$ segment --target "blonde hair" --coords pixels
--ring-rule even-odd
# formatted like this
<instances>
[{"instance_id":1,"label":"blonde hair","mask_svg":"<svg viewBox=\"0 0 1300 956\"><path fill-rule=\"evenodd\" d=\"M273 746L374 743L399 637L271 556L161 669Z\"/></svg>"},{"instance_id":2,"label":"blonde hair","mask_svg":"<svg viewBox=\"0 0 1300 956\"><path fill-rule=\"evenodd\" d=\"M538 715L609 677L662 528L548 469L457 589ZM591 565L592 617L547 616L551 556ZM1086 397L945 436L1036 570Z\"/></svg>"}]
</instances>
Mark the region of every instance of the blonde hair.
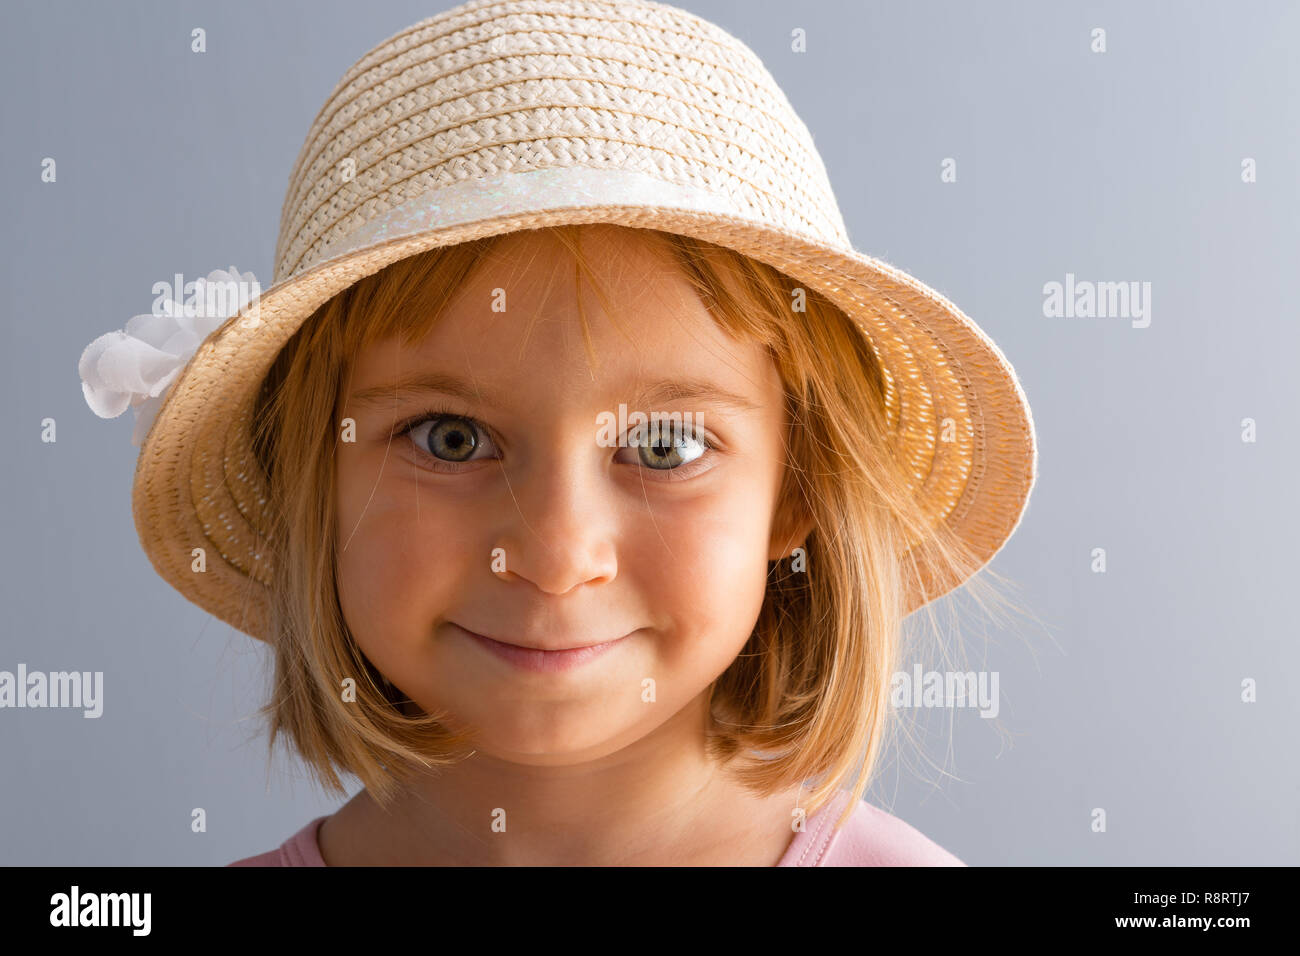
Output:
<instances>
[{"instance_id":1,"label":"blonde hair","mask_svg":"<svg viewBox=\"0 0 1300 956\"><path fill-rule=\"evenodd\" d=\"M790 438L777 512L790 530L812 519L805 547L806 572L792 570L789 558L769 563L766 597L747 645L711 688L709 751L750 791L764 795L807 786L806 815L815 813L840 789L854 794L835 824L841 827L868 787L880 753L895 726L890 705L890 681L900 662L906 594L918 558L967 576L980 566L962 542L921 511L914 496L915 481L889 449L883 371L864 336L831 301L806 288L803 313L792 313L794 281L771 267L712 243L652 230L637 231L668 248L717 323L736 338L765 345L784 383ZM355 775L381 804L428 769L452 764L470 749L467 738L453 736L434 714L409 713L408 701L373 666L350 637L340 606L335 581L334 469L349 359L373 341L398 335L413 343L429 332L446 303L498 237L490 237L409 257L363 279L319 308L284 347L262 385L254 444L275 504L271 630L266 636L274 656L274 691L261 713L270 719L270 748L284 734L325 788L345 795L336 768ZM605 301L580 241L582 226L546 229L573 254L575 283L585 275ZM356 677L356 702L341 700L341 681Z\"/></svg>"}]
</instances>

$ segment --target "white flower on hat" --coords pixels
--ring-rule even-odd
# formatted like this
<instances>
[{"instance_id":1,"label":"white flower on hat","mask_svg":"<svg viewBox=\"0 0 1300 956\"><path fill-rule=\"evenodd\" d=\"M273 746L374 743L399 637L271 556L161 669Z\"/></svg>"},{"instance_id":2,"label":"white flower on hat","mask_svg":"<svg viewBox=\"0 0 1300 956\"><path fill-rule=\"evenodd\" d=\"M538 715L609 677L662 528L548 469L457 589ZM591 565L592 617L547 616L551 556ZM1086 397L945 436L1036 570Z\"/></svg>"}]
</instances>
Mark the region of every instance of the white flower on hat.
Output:
<instances>
[{"instance_id":1,"label":"white flower on hat","mask_svg":"<svg viewBox=\"0 0 1300 956\"><path fill-rule=\"evenodd\" d=\"M188 306L168 298L152 312L132 317L123 330L105 333L86 346L78 366L85 398L93 413L103 418L115 418L132 406L136 416L132 442L140 446L162 405L167 390L207 336L258 297L260 286L252 272L240 273L233 265L229 271L215 270L194 281L194 301ZM208 285L221 285L209 295Z\"/></svg>"}]
</instances>

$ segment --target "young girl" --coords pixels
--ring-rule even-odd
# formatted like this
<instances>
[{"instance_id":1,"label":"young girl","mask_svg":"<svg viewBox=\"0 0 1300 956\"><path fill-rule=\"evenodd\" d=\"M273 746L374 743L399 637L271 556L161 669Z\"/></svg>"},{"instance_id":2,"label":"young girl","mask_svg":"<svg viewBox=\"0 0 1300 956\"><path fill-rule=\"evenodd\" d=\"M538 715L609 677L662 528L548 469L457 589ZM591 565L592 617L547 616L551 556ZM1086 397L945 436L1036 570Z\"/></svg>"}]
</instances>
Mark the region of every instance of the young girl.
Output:
<instances>
[{"instance_id":1,"label":"young girl","mask_svg":"<svg viewBox=\"0 0 1300 956\"><path fill-rule=\"evenodd\" d=\"M271 645L276 674L266 716L327 787L344 794L340 770L365 784L337 813L311 821L277 849L233 865L961 865L955 856L862 798L893 725L889 682L902 661L904 617L970 579L1010 535L1027 501L1035 463L1027 403L1002 355L951 303L890 267L851 251L812 141L752 52L711 24L657 3L478 0L413 26L362 58L318 116L291 179L277 251L276 285L186 352L162 391L160 370L109 380L144 347L118 338L89 349L82 368L92 406L114 387L139 407L156 400L136 478L137 527L158 571L200 605Z\"/></svg>"}]
</instances>

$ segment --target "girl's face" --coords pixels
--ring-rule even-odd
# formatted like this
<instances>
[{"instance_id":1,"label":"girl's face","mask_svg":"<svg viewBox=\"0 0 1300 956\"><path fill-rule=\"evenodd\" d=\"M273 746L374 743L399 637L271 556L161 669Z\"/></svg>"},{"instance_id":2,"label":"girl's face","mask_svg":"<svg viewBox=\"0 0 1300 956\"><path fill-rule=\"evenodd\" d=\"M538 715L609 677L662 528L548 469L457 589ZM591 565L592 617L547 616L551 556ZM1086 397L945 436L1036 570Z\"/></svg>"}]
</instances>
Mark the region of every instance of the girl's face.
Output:
<instances>
[{"instance_id":1,"label":"girl's face","mask_svg":"<svg viewBox=\"0 0 1300 956\"><path fill-rule=\"evenodd\" d=\"M337 536L340 601L349 628L370 662L423 710L447 713L449 727L474 729L476 749L520 763L563 764L605 756L645 736L698 698L731 663L748 640L765 594L766 564L801 542L774 535L775 503L785 465L783 389L775 366L761 346L729 340L665 252L624 230L598 226L585 237L620 327L609 320L586 283L581 292L597 361L589 365L583 344L571 259L561 246L539 233L507 236L452 299L434 331L414 348L385 340L354 356L340 415L355 418L355 441L338 444ZM618 417L621 403L628 412L692 413L697 428L640 447L603 445L598 435L603 420L615 442L630 437ZM569 648L613 642L595 654L502 654L474 634L529 648Z\"/></svg>"}]
</instances>

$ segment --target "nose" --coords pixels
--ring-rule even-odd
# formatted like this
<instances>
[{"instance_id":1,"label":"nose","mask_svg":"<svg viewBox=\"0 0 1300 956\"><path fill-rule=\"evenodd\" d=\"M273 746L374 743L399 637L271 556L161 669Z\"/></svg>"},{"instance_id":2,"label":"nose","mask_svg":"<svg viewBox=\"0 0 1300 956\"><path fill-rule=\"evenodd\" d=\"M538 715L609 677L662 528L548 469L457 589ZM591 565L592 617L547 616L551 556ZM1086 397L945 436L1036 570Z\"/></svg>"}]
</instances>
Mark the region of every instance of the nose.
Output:
<instances>
[{"instance_id":1,"label":"nose","mask_svg":"<svg viewBox=\"0 0 1300 956\"><path fill-rule=\"evenodd\" d=\"M589 441L586 447L576 443L550 446L583 450L562 458L557 454L538 454L525 469L509 470L506 476L514 502L494 545L503 549L506 569L496 575L503 579L523 579L546 594L563 595L581 586L611 581L617 573L617 519L605 470L599 466L601 449Z\"/></svg>"}]
</instances>

